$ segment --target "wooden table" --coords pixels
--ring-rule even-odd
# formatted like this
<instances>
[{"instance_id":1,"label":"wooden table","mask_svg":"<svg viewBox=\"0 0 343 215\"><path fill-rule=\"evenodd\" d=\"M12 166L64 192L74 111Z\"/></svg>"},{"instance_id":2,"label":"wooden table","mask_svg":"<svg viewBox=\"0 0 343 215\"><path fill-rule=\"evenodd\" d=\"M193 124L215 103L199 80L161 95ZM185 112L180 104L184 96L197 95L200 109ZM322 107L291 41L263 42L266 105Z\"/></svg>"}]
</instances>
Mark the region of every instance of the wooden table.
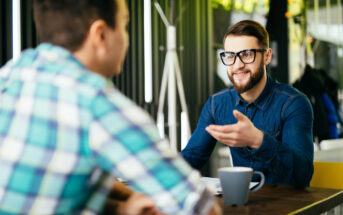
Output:
<instances>
[{"instance_id":1,"label":"wooden table","mask_svg":"<svg viewBox=\"0 0 343 215\"><path fill-rule=\"evenodd\" d=\"M290 186L265 184L260 190L254 193L250 193L248 203L243 206L233 206L225 205L223 201L223 197L216 197L216 199L220 204L223 209L223 214L237 214L241 215L248 214L260 215L271 214L319 214L327 211L338 205L343 203L343 190L328 189L322 188L308 188L301 190L294 189Z\"/></svg>"}]
</instances>

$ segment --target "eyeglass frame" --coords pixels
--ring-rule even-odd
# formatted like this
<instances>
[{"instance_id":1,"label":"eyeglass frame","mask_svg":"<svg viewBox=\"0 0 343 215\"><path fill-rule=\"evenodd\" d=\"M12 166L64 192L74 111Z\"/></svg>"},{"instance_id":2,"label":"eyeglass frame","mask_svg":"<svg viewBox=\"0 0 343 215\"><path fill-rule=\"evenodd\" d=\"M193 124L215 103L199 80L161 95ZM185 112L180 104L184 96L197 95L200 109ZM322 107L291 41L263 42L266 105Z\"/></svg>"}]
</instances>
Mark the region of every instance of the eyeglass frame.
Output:
<instances>
[{"instance_id":1,"label":"eyeglass frame","mask_svg":"<svg viewBox=\"0 0 343 215\"><path fill-rule=\"evenodd\" d=\"M267 51L267 49L244 49L246 50L242 50L238 52L225 51L220 53L219 52L220 58L222 62L225 66L230 66L234 64L235 64L237 56L238 56L241 62L245 64L250 64L255 62L256 56L256 52L262 52L262 53ZM245 63L241 58L240 54L244 52L247 52L245 51L250 51L254 52L254 57L252 61L248 63ZM226 54L224 53L231 53L235 54L235 56L234 60L232 64L225 64L224 59L223 61L222 55Z\"/></svg>"}]
</instances>

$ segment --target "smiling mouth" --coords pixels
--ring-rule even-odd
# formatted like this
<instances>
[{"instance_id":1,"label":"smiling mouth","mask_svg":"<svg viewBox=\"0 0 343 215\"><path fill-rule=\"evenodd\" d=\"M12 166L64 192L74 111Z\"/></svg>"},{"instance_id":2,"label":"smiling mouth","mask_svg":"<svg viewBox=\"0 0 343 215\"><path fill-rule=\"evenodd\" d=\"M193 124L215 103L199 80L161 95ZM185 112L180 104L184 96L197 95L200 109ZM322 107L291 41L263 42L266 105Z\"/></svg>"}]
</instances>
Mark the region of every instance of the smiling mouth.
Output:
<instances>
[{"instance_id":1,"label":"smiling mouth","mask_svg":"<svg viewBox=\"0 0 343 215\"><path fill-rule=\"evenodd\" d=\"M232 74L235 76L239 76L237 77L248 75L246 74L250 74L249 73L248 69L247 71L243 71L235 72Z\"/></svg>"},{"instance_id":2,"label":"smiling mouth","mask_svg":"<svg viewBox=\"0 0 343 215\"><path fill-rule=\"evenodd\" d=\"M242 74L243 73L244 74L249 73L249 70L239 70L232 73L237 74Z\"/></svg>"}]
</instances>

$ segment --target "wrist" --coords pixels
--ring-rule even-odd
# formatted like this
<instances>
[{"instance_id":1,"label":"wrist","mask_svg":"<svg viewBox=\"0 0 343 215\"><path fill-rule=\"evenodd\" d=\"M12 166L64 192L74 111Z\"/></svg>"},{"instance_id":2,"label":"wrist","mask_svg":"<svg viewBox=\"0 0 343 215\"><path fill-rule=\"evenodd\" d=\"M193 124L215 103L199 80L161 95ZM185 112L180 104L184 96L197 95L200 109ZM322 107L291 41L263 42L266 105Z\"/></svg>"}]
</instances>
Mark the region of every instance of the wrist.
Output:
<instances>
[{"instance_id":1,"label":"wrist","mask_svg":"<svg viewBox=\"0 0 343 215\"><path fill-rule=\"evenodd\" d=\"M261 145L263 141L263 136L264 136L263 132L258 129L255 130L257 130L255 138L253 140L253 144L251 145L250 146L251 149L258 149Z\"/></svg>"}]
</instances>

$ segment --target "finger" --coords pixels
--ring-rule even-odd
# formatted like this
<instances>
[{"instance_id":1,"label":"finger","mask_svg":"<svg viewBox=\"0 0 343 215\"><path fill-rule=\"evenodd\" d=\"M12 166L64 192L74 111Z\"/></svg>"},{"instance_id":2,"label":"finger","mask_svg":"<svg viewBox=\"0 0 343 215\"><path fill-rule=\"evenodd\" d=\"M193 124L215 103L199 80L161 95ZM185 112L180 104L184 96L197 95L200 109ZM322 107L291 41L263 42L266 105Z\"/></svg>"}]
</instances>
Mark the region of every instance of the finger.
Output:
<instances>
[{"instance_id":1,"label":"finger","mask_svg":"<svg viewBox=\"0 0 343 215\"><path fill-rule=\"evenodd\" d=\"M247 117L242 113L237 110L234 110L233 113L234 117L239 121L243 121L247 119Z\"/></svg>"},{"instance_id":2,"label":"finger","mask_svg":"<svg viewBox=\"0 0 343 215\"><path fill-rule=\"evenodd\" d=\"M233 125L210 125L206 127L206 130L209 131L209 130L219 132L223 132L227 133L234 132L235 130L235 124L231 124Z\"/></svg>"},{"instance_id":3,"label":"finger","mask_svg":"<svg viewBox=\"0 0 343 215\"><path fill-rule=\"evenodd\" d=\"M145 208L142 210L141 211L139 214L142 215L154 215L158 214L158 212L156 208L148 207L150 208Z\"/></svg>"},{"instance_id":4,"label":"finger","mask_svg":"<svg viewBox=\"0 0 343 215\"><path fill-rule=\"evenodd\" d=\"M208 129L209 134L217 140L226 144L228 144L230 141L235 140L234 137L234 133L228 133L214 130L210 129Z\"/></svg>"},{"instance_id":5,"label":"finger","mask_svg":"<svg viewBox=\"0 0 343 215\"><path fill-rule=\"evenodd\" d=\"M145 209L153 208L155 207L154 203L149 201L143 200L140 200L136 201L136 207L144 208Z\"/></svg>"},{"instance_id":6,"label":"finger","mask_svg":"<svg viewBox=\"0 0 343 215\"><path fill-rule=\"evenodd\" d=\"M155 207L146 213L149 215L166 215L161 212Z\"/></svg>"},{"instance_id":7,"label":"finger","mask_svg":"<svg viewBox=\"0 0 343 215\"><path fill-rule=\"evenodd\" d=\"M218 132L212 127L206 127L206 131L213 137L218 140L220 136L219 133L220 132Z\"/></svg>"}]
</instances>

